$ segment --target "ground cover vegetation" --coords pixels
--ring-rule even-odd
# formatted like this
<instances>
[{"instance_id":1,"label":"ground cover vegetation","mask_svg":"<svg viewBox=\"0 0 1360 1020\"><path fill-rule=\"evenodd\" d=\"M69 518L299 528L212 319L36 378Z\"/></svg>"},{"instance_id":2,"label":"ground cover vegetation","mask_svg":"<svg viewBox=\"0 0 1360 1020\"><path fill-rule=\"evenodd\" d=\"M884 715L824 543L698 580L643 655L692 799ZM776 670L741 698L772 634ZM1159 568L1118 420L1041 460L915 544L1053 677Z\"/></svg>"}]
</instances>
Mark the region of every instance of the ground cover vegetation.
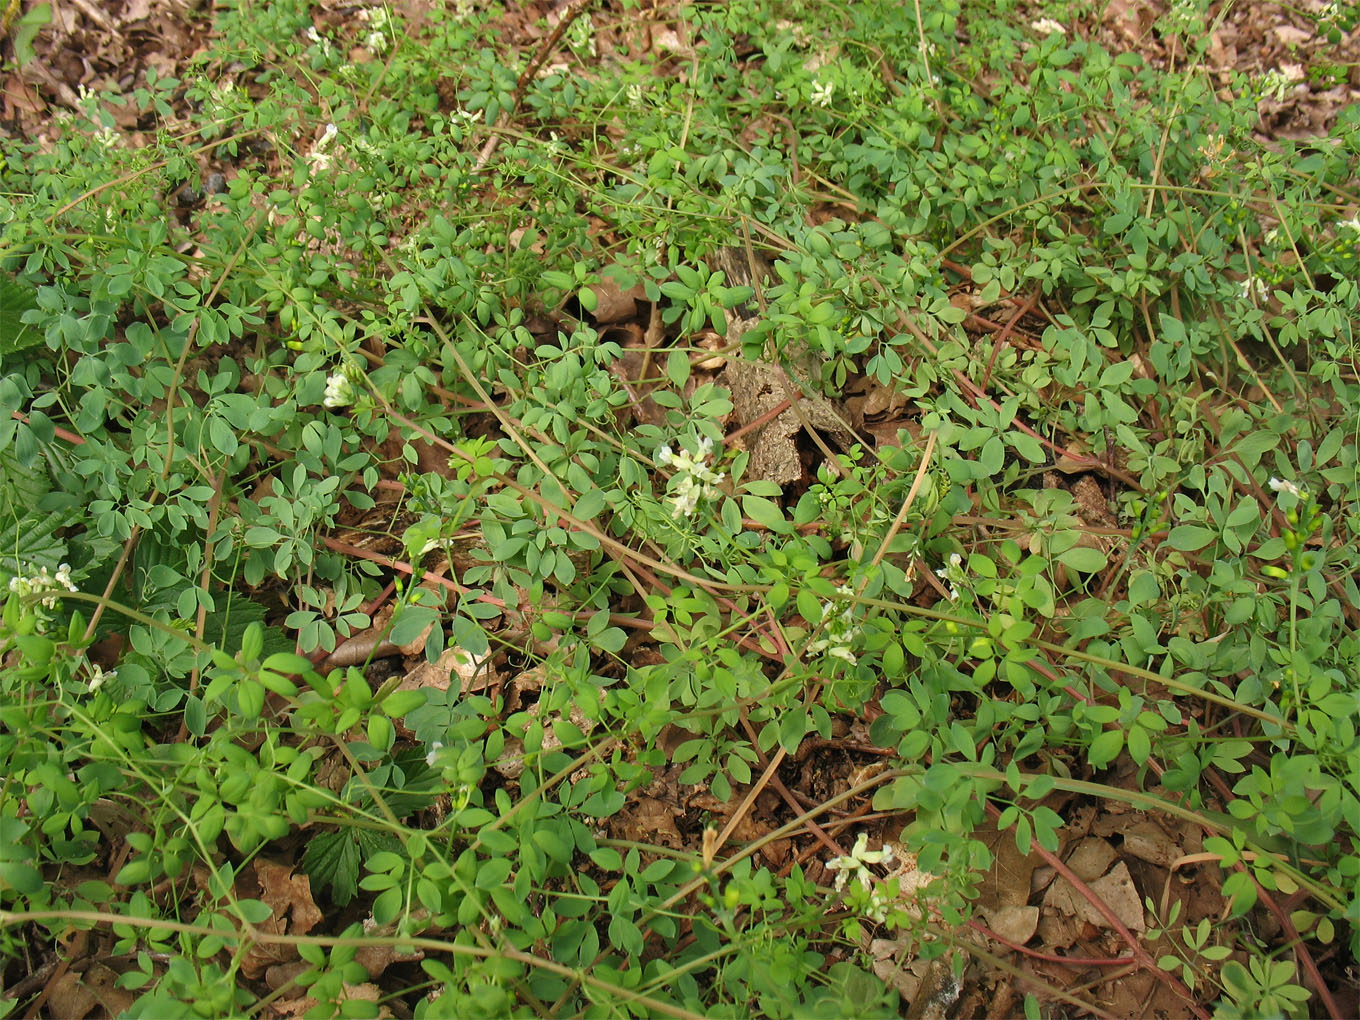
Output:
<instances>
[{"instance_id":1,"label":"ground cover vegetation","mask_svg":"<svg viewBox=\"0 0 1360 1020\"><path fill-rule=\"evenodd\" d=\"M216 3L211 44L175 77L148 72L121 91L82 94L55 141L5 137L0 235L0 654L0 934L5 1009L16 1015L601 1016L1190 1015L1335 1015L1353 1005L1360 871L1356 841L1360 492L1356 309L1360 109L1342 109L1325 137L1262 144L1259 105L1290 78L1206 74L1211 9L1178 2L1150 28L1171 55L1159 62L1082 35L1084 8L1060 24L1014 2L571 3L549 14L458 3L336 9L301 0ZM1338 40L1355 27L1330 7L1313 19ZM32 47L40 15L12 41Z\"/></svg>"}]
</instances>

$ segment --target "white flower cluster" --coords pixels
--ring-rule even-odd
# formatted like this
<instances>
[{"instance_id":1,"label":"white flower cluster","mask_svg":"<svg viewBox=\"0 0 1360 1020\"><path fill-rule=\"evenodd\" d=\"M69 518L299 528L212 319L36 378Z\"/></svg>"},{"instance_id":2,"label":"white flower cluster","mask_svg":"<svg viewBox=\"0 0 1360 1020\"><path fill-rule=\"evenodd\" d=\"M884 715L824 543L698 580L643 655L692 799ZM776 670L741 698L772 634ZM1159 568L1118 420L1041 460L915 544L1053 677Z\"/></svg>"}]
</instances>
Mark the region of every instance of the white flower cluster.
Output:
<instances>
[{"instance_id":1,"label":"white flower cluster","mask_svg":"<svg viewBox=\"0 0 1360 1020\"><path fill-rule=\"evenodd\" d=\"M320 34L315 26L310 26L306 29L305 37L309 42L319 47L321 55L325 58L330 58L334 52L334 48L329 38L320 35Z\"/></svg>"},{"instance_id":2,"label":"white flower cluster","mask_svg":"<svg viewBox=\"0 0 1360 1020\"><path fill-rule=\"evenodd\" d=\"M1050 18L1045 17L1037 20L1030 23L1030 28L1037 33L1044 35L1061 34L1066 34L1066 28L1060 23Z\"/></svg>"},{"instance_id":3,"label":"white flower cluster","mask_svg":"<svg viewBox=\"0 0 1360 1020\"><path fill-rule=\"evenodd\" d=\"M110 151L119 145L121 137L117 131L111 126L105 125L93 136L94 140L99 147L106 151Z\"/></svg>"},{"instance_id":4,"label":"white flower cluster","mask_svg":"<svg viewBox=\"0 0 1360 1020\"><path fill-rule=\"evenodd\" d=\"M885 845L880 851L871 851L867 850L868 836L862 831L858 836L850 854L835 858L826 865L827 870L836 871L835 887L838 891L843 889L853 875L865 889L870 887L872 877L867 867L878 864L887 865L894 860L894 852L891 846Z\"/></svg>"},{"instance_id":5,"label":"white flower cluster","mask_svg":"<svg viewBox=\"0 0 1360 1020\"><path fill-rule=\"evenodd\" d=\"M822 108L828 108L831 104L835 89L835 83L813 80L809 100L812 105Z\"/></svg>"},{"instance_id":6,"label":"white flower cluster","mask_svg":"<svg viewBox=\"0 0 1360 1020\"><path fill-rule=\"evenodd\" d=\"M1273 94L1276 102L1282 102L1286 92L1290 87L1304 78L1304 72L1301 65L1285 63L1278 69L1273 69L1256 80L1256 89L1261 99L1265 99Z\"/></svg>"},{"instance_id":7,"label":"white flower cluster","mask_svg":"<svg viewBox=\"0 0 1360 1020\"><path fill-rule=\"evenodd\" d=\"M1344 228L1360 233L1360 215L1357 215L1348 220L1342 221L1337 226Z\"/></svg>"},{"instance_id":8,"label":"white flower cluster","mask_svg":"<svg viewBox=\"0 0 1360 1020\"><path fill-rule=\"evenodd\" d=\"M71 580L69 563L61 563L54 576L44 565L37 574L29 577L15 576L10 579L9 590L24 597L38 592L50 593L41 599L41 605L49 610L56 607L58 597L56 591L61 588L74 592L78 590Z\"/></svg>"},{"instance_id":9,"label":"white flower cluster","mask_svg":"<svg viewBox=\"0 0 1360 1020\"><path fill-rule=\"evenodd\" d=\"M1268 287L1264 281L1252 274L1248 274L1245 279L1240 282L1240 296L1244 299L1255 299L1259 301L1265 300L1268 294Z\"/></svg>"},{"instance_id":10,"label":"white flower cluster","mask_svg":"<svg viewBox=\"0 0 1360 1020\"><path fill-rule=\"evenodd\" d=\"M725 480L725 473L714 472L706 463L713 452L713 442L710 437L700 439L697 456L692 456L682 449L677 453L668 446L661 446L656 453L655 460L658 465L675 469L675 492L671 498L673 506L672 517L677 518L692 516L700 499L713 499L718 493L718 486Z\"/></svg>"},{"instance_id":11,"label":"white flower cluster","mask_svg":"<svg viewBox=\"0 0 1360 1020\"><path fill-rule=\"evenodd\" d=\"M961 554L956 552L951 554L946 565L935 570L936 575L946 584L950 600L958 600L960 593L957 586L966 579L966 572L963 567Z\"/></svg>"},{"instance_id":12,"label":"white flower cluster","mask_svg":"<svg viewBox=\"0 0 1360 1020\"><path fill-rule=\"evenodd\" d=\"M854 592L850 587L843 585L837 588L837 593L847 598L839 610L833 612L833 607L828 607L828 618L825 629L825 636L809 645L808 653L814 655L823 653L842 660L853 666L858 661L851 647L861 631L854 617Z\"/></svg>"},{"instance_id":13,"label":"white flower cluster","mask_svg":"<svg viewBox=\"0 0 1360 1020\"><path fill-rule=\"evenodd\" d=\"M1277 493L1285 491L1297 499L1302 500L1307 497L1307 491L1300 486L1293 482L1275 477L1271 477L1268 483L1270 488Z\"/></svg>"},{"instance_id":14,"label":"white flower cluster","mask_svg":"<svg viewBox=\"0 0 1360 1020\"><path fill-rule=\"evenodd\" d=\"M347 374L343 371L328 375L323 400L324 407L331 409L343 408L353 403L354 399L354 393L353 386Z\"/></svg>"},{"instance_id":15,"label":"white flower cluster","mask_svg":"<svg viewBox=\"0 0 1360 1020\"><path fill-rule=\"evenodd\" d=\"M363 39L362 46L376 56L385 52L391 44L389 33L391 26L391 18L385 7L364 8L358 12L358 18L369 25L370 30Z\"/></svg>"},{"instance_id":16,"label":"white flower cluster","mask_svg":"<svg viewBox=\"0 0 1360 1020\"><path fill-rule=\"evenodd\" d=\"M332 154L326 150L338 135L338 127L333 123L328 123L320 139L317 140L307 158L313 172L320 172L329 168L332 161Z\"/></svg>"}]
</instances>

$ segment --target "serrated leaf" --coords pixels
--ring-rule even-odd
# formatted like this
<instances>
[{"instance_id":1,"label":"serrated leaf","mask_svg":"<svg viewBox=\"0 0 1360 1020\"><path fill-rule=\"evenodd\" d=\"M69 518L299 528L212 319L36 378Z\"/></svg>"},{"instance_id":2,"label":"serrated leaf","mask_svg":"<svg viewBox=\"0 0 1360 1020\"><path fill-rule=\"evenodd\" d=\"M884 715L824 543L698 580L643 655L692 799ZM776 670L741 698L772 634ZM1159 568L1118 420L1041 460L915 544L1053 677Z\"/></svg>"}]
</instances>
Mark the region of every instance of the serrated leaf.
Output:
<instances>
[{"instance_id":1,"label":"serrated leaf","mask_svg":"<svg viewBox=\"0 0 1360 1020\"><path fill-rule=\"evenodd\" d=\"M37 505L37 501L51 489L51 481L45 464L39 459L33 459L27 465L21 464L12 446L6 446L0 453L0 524L25 515Z\"/></svg>"},{"instance_id":2,"label":"serrated leaf","mask_svg":"<svg viewBox=\"0 0 1360 1020\"><path fill-rule=\"evenodd\" d=\"M30 285L21 283L8 275L0 275L0 356L6 356L32 347L42 342L42 332L22 322L22 314L37 307L36 289ZM18 51L18 44L16 39L16 54Z\"/></svg>"},{"instance_id":3,"label":"serrated leaf","mask_svg":"<svg viewBox=\"0 0 1360 1020\"><path fill-rule=\"evenodd\" d=\"M360 848L354 836L344 829L319 834L309 841L301 862L303 870L308 874L314 886L324 886L330 888L332 900L339 906L346 906L357 894L360 863Z\"/></svg>"},{"instance_id":4,"label":"serrated leaf","mask_svg":"<svg viewBox=\"0 0 1360 1020\"><path fill-rule=\"evenodd\" d=\"M31 513L17 521L12 528L0 533L4 551L0 553L0 589L6 588L14 576L32 576L45 567L53 575L67 556L67 546L64 540L56 536L55 531L68 523L67 518L61 515Z\"/></svg>"}]
</instances>

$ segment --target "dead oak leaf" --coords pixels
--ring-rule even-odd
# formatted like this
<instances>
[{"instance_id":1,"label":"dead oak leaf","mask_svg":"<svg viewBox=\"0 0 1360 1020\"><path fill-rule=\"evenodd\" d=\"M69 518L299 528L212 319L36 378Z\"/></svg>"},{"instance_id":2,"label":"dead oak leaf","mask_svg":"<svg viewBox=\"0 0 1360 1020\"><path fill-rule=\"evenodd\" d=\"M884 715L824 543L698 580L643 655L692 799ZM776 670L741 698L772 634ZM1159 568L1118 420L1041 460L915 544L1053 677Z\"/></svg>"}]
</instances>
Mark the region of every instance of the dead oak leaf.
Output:
<instances>
[{"instance_id":1,"label":"dead oak leaf","mask_svg":"<svg viewBox=\"0 0 1360 1020\"><path fill-rule=\"evenodd\" d=\"M259 899L271 908L271 916L256 926L261 933L304 935L321 922L324 916L314 902L308 875L295 873L291 867L263 858L254 860L255 877L260 889ZM242 974L253 980L263 976L270 967L297 958L296 946L282 943L263 942L252 945L242 961Z\"/></svg>"}]
</instances>

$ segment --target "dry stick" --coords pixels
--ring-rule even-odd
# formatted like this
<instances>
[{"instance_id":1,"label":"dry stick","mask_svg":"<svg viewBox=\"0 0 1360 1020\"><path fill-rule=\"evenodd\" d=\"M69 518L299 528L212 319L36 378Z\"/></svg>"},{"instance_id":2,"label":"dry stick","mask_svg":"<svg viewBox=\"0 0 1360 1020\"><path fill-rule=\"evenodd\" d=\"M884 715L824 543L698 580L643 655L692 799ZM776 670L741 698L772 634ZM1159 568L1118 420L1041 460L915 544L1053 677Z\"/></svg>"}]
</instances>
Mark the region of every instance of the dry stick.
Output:
<instances>
[{"instance_id":1,"label":"dry stick","mask_svg":"<svg viewBox=\"0 0 1360 1020\"><path fill-rule=\"evenodd\" d=\"M486 167L499 142L501 132L505 129L523 101L524 93L568 27L589 6L590 0L571 0L556 27L543 42L533 59L517 81L510 108L501 112L490 136L479 154L473 172L479 172Z\"/></svg>"},{"instance_id":2,"label":"dry stick","mask_svg":"<svg viewBox=\"0 0 1360 1020\"><path fill-rule=\"evenodd\" d=\"M24 1020L35 1020L44 1004L49 1000L51 991L54 985L63 978L69 969L71 963L70 956L61 959L57 964L54 971L50 975L28 1010L24 1015Z\"/></svg>"},{"instance_id":3,"label":"dry stick","mask_svg":"<svg viewBox=\"0 0 1360 1020\"><path fill-rule=\"evenodd\" d=\"M49 227L60 217L86 200L107 190L129 182L140 176L166 167L171 162L167 159L158 161L125 174L89 189L68 202L44 219L44 224ZM215 140L206 144L190 149L186 155L193 156L216 148L221 145L249 137L253 132L239 132L224 138Z\"/></svg>"},{"instance_id":4,"label":"dry stick","mask_svg":"<svg viewBox=\"0 0 1360 1020\"><path fill-rule=\"evenodd\" d=\"M911 487L900 509L871 562L871 566L877 566L887 553L890 545L903 524L927 473L936 441L936 432L931 432L927 439L927 445Z\"/></svg>"},{"instance_id":5,"label":"dry stick","mask_svg":"<svg viewBox=\"0 0 1360 1020\"><path fill-rule=\"evenodd\" d=\"M211 578L214 548L214 531L216 527L220 510L222 490L225 483L226 473L225 467L219 473L214 485L209 507L209 519L204 541L204 564L200 576L200 589L206 594ZM200 600L196 620L195 635L199 640L203 639L206 623L206 604ZM197 691L200 681L200 668L196 664L190 675L189 693L193 694ZM188 738L187 715L182 718L176 742L183 742Z\"/></svg>"},{"instance_id":6,"label":"dry stick","mask_svg":"<svg viewBox=\"0 0 1360 1020\"><path fill-rule=\"evenodd\" d=\"M969 919L967 926L1021 954L1044 961L1057 963L1074 967L1082 967L1125 966L1135 962L1134 956L1107 958L1085 957L1069 957L1038 951L1004 937L976 919Z\"/></svg>"},{"instance_id":7,"label":"dry stick","mask_svg":"<svg viewBox=\"0 0 1360 1020\"><path fill-rule=\"evenodd\" d=\"M771 775L770 784L793 810L800 813L807 809L797 799L777 775ZM807 830L818 839L837 856L843 855L843 850L814 820L808 819ZM757 735L744 710L741 714L741 722L753 747L759 748ZM715 852L720 844L715 844L714 851Z\"/></svg>"},{"instance_id":8,"label":"dry stick","mask_svg":"<svg viewBox=\"0 0 1360 1020\"><path fill-rule=\"evenodd\" d=\"M83 437L53 424L52 428L54 436L61 439L74 446L84 445L86 441ZM27 425L31 423L28 415L16 410L11 412L11 417Z\"/></svg>"},{"instance_id":9,"label":"dry stick","mask_svg":"<svg viewBox=\"0 0 1360 1020\"><path fill-rule=\"evenodd\" d=\"M1081 998L1071 991L1048 984L1037 977L1030 971L1024 970L979 946L964 942L962 947L965 952L995 969L1010 975L1013 980L1031 985L1039 989L1046 995L1074 1006L1102 1020L1119 1020L1116 1016Z\"/></svg>"},{"instance_id":10,"label":"dry stick","mask_svg":"<svg viewBox=\"0 0 1360 1020\"><path fill-rule=\"evenodd\" d=\"M999 352L1021 318L1031 310L1037 302L1041 291L1037 287L1031 296L1018 305L1009 319L993 339L993 348L980 385L983 389L987 388Z\"/></svg>"}]
</instances>

